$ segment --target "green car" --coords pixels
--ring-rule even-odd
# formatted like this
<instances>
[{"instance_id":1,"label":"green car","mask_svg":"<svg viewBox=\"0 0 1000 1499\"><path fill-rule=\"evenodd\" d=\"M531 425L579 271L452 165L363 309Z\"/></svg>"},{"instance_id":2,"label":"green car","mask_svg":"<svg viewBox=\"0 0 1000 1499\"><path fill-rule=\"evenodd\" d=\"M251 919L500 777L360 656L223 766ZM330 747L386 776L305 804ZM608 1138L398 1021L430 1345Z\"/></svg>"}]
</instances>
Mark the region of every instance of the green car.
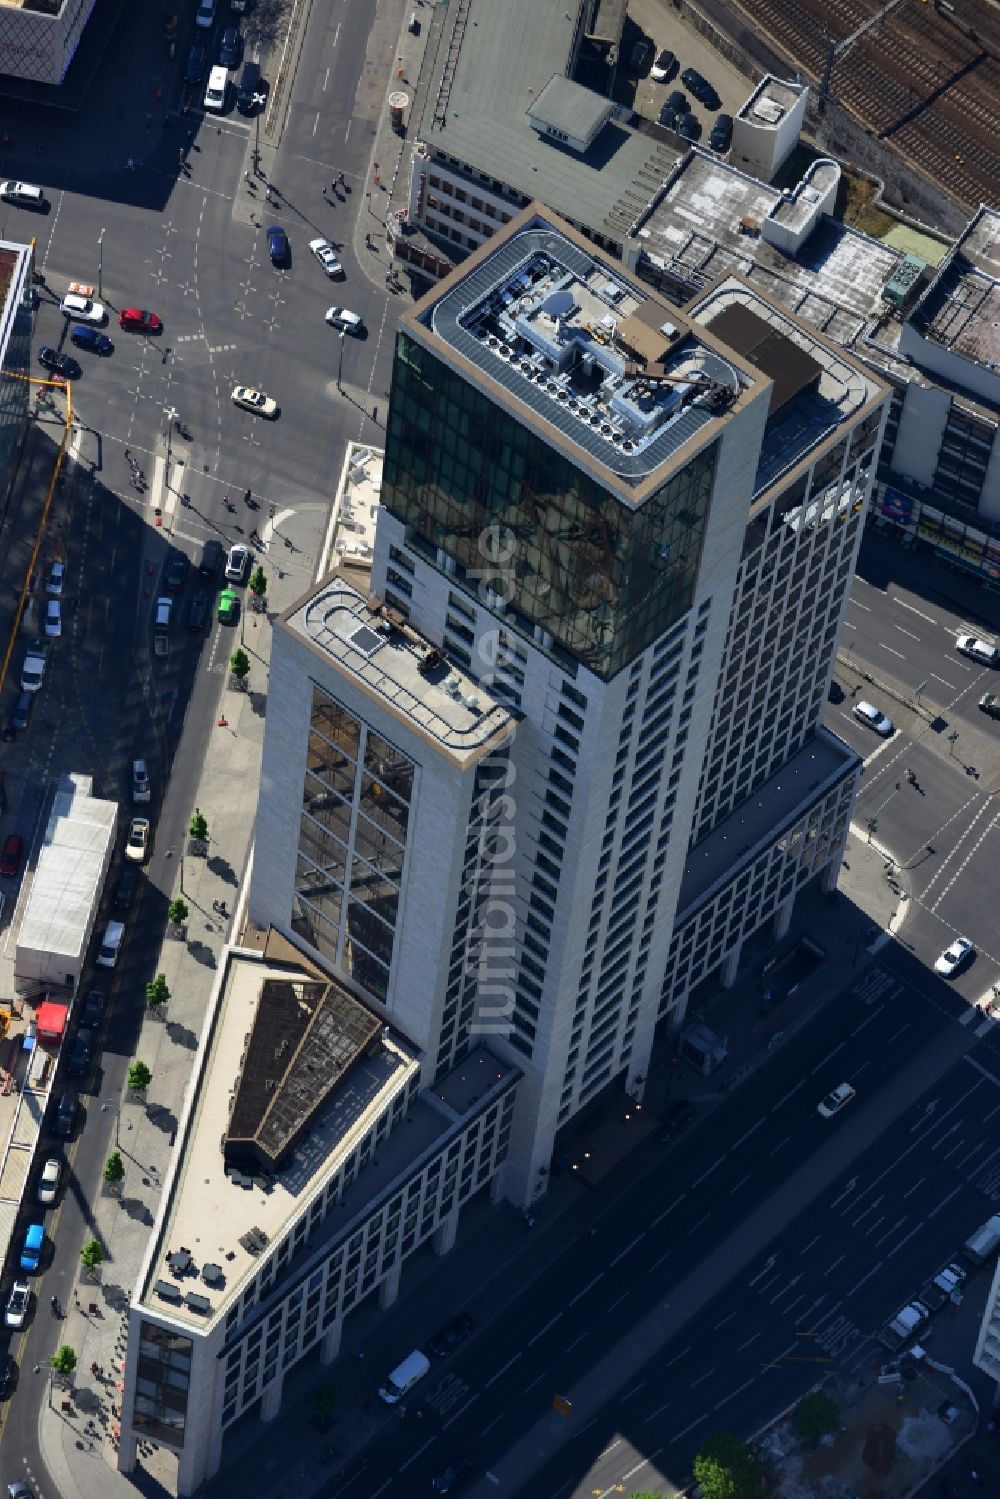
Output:
<instances>
[{"instance_id":1,"label":"green car","mask_svg":"<svg viewBox=\"0 0 1000 1499\"><path fill-rule=\"evenodd\" d=\"M238 608L238 595L233 589L225 588L219 595L217 616L220 623L230 624L235 621Z\"/></svg>"}]
</instances>

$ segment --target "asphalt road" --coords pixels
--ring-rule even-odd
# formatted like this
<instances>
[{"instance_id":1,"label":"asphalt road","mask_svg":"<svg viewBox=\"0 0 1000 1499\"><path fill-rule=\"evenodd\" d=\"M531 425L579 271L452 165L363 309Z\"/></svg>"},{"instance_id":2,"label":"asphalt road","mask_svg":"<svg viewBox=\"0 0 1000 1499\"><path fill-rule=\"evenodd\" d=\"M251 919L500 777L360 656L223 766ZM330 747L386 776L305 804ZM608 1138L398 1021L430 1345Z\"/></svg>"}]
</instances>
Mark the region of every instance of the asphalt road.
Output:
<instances>
[{"instance_id":1,"label":"asphalt road","mask_svg":"<svg viewBox=\"0 0 1000 1499\"><path fill-rule=\"evenodd\" d=\"M468 1303L480 1324L477 1336L411 1394L405 1414L389 1415L361 1473L330 1485L329 1494L423 1491L457 1451L474 1459L476 1496L495 1491L483 1474L494 1472L507 1492L581 1495L683 1481L700 1442L714 1429L752 1430L802 1389L804 1368L860 1368L874 1359L873 1334L990 1213L1000 1182L991 1141L999 1101L996 1032L962 1024L967 1007L904 952L865 970L778 1058L672 1149L648 1145L643 1168L569 1251L547 1260L540 1240L536 1278L492 1288L489 1304ZM859 1090L851 1110L829 1122L814 1113L820 1097L845 1078ZM570 1419L549 1413L556 1394L572 1400ZM414 1333L401 1327L396 1346L411 1347Z\"/></svg>"}]
</instances>

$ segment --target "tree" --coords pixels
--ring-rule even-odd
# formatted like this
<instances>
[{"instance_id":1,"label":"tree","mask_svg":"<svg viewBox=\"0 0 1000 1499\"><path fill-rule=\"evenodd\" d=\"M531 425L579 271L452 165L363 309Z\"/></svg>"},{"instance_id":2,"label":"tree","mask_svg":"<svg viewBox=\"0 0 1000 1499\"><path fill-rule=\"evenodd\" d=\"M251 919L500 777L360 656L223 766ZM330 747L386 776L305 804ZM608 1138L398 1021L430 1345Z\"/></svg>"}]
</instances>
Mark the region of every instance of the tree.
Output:
<instances>
[{"instance_id":1,"label":"tree","mask_svg":"<svg viewBox=\"0 0 1000 1499\"><path fill-rule=\"evenodd\" d=\"M64 1379L68 1379L73 1373L77 1364L77 1357L72 1347L63 1344L49 1360L50 1365L57 1374Z\"/></svg>"},{"instance_id":2,"label":"tree","mask_svg":"<svg viewBox=\"0 0 1000 1499\"><path fill-rule=\"evenodd\" d=\"M230 673L240 687L244 685L250 669L250 663L249 658L245 650L239 648L230 656Z\"/></svg>"},{"instance_id":3,"label":"tree","mask_svg":"<svg viewBox=\"0 0 1000 1499\"><path fill-rule=\"evenodd\" d=\"M128 1077L128 1089L134 1094L144 1093L152 1081L152 1072L142 1060L138 1060L129 1066Z\"/></svg>"},{"instance_id":4,"label":"tree","mask_svg":"<svg viewBox=\"0 0 1000 1499\"><path fill-rule=\"evenodd\" d=\"M95 1238L83 1246L80 1252L82 1261L86 1270L90 1273L92 1277L96 1278L95 1272L104 1261L104 1251L99 1241Z\"/></svg>"},{"instance_id":5,"label":"tree","mask_svg":"<svg viewBox=\"0 0 1000 1499\"><path fill-rule=\"evenodd\" d=\"M119 1188L125 1177L125 1169L120 1153L116 1151L109 1156L104 1169L103 1178L106 1184L112 1188Z\"/></svg>"},{"instance_id":6,"label":"tree","mask_svg":"<svg viewBox=\"0 0 1000 1499\"><path fill-rule=\"evenodd\" d=\"M719 1433L709 1439L694 1460L693 1471L702 1491L702 1499L756 1499L761 1487L761 1473L745 1442L732 1434Z\"/></svg>"},{"instance_id":7,"label":"tree","mask_svg":"<svg viewBox=\"0 0 1000 1499\"><path fill-rule=\"evenodd\" d=\"M267 588L267 580L262 566L258 566L249 579L248 588L254 599L255 605L259 608L263 606Z\"/></svg>"},{"instance_id":8,"label":"tree","mask_svg":"<svg viewBox=\"0 0 1000 1499\"><path fill-rule=\"evenodd\" d=\"M207 821L197 806L189 824L189 837L194 843L207 844L209 840L209 833Z\"/></svg>"},{"instance_id":9,"label":"tree","mask_svg":"<svg viewBox=\"0 0 1000 1499\"><path fill-rule=\"evenodd\" d=\"M170 999L170 991L163 973L159 973L154 979L146 984L146 996L148 1008L155 1012Z\"/></svg>"},{"instance_id":10,"label":"tree","mask_svg":"<svg viewBox=\"0 0 1000 1499\"><path fill-rule=\"evenodd\" d=\"M189 914L189 907L182 899L178 898L170 903L167 909L168 920L178 933L183 927Z\"/></svg>"},{"instance_id":11,"label":"tree","mask_svg":"<svg viewBox=\"0 0 1000 1499\"><path fill-rule=\"evenodd\" d=\"M819 1391L814 1391L803 1397L796 1405L794 1415L797 1428L801 1437L817 1445L823 1436L839 1427L841 1419L841 1413L838 1405L831 1397Z\"/></svg>"}]
</instances>

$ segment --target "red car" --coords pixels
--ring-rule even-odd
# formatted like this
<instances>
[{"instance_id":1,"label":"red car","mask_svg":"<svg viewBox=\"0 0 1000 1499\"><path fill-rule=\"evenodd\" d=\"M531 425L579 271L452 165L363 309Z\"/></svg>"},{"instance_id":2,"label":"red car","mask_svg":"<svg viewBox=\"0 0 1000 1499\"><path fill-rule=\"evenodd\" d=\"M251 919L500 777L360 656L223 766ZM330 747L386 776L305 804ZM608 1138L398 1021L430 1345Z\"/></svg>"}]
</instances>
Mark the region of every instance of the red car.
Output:
<instances>
[{"instance_id":1,"label":"red car","mask_svg":"<svg viewBox=\"0 0 1000 1499\"><path fill-rule=\"evenodd\" d=\"M24 841L22 836L16 833L11 833L5 838L0 856L0 875L7 877L15 877L19 872L23 854Z\"/></svg>"},{"instance_id":2,"label":"red car","mask_svg":"<svg viewBox=\"0 0 1000 1499\"><path fill-rule=\"evenodd\" d=\"M158 333L162 330L162 321L156 314L150 311L136 308L126 308L121 311L118 318L121 329L144 332L149 334Z\"/></svg>"}]
</instances>

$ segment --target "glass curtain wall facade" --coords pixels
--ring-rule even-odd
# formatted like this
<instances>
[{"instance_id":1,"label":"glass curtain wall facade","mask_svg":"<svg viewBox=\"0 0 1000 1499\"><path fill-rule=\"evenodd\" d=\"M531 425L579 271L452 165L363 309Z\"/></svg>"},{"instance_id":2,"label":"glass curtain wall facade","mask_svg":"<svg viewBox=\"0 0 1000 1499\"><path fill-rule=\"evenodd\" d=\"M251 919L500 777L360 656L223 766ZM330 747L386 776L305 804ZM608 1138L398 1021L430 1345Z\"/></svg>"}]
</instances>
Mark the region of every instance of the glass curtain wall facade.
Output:
<instances>
[{"instance_id":1,"label":"glass curtain wall facade","mask_svg":"<svg viewBox=\"0 0 1000 1499\"><path fill-rule=\"evenodd\" d=\"M321 690L314 688L299 834L292 928L369 993L384 1001L388 994L415 768L408 758Z\"/></svg>"},{"instance_id":2,"label":"glass curtain wall facade","mask_svg":"<svg viewBox=\"0 0 1000 1499\"><path fill-rule=\"evenodd\" d=\"M31 274L34 262L31 252L4 250L0 252L0 282L9 278L8 305L3 309L2 352L0 359L0 499L7 494L16 469L19 450L26 428L32 390L28 378L31 373L31 347L33 312Z\"/></svg>"},{"instance_id":3,"label":"glass curtain wall facade","mask_svg":"<svg viewBox=\"0 0 1000 1499\"><path fill-rule=\"evenodd\" d=\"M608 680L687 612L694 593L716 460L715 444L708 446L638 506L629 506L402 331L398 334L382 487L382 503L430 547L443 550L475 588L485 569L504 576L509 607L530 627L541 627L571 656Z\"/></svg>"}]
</instances>

